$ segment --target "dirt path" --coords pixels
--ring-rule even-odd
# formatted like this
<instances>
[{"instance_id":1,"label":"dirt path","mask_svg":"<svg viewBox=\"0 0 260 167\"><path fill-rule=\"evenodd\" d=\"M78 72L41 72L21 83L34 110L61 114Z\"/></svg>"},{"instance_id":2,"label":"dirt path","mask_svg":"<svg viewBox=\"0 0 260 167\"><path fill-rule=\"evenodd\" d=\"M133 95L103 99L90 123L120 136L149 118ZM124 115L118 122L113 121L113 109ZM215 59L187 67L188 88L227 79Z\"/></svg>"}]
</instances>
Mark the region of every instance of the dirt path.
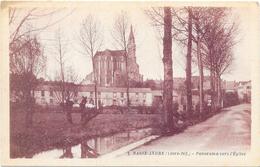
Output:
<instances>
[{"instance_id":1,"label":"dirt path","mask_svg":"<svg viewBox=\"0 0 260 167\"><path fill-rule=\"evenodd\" d=\"M191 127L187 128L183 133L176 135L168 137L163 137L146 145L140 147L132 151L189 151L204 151L208 150L215 151L225 151L229 150L233 151L240 150L246 150L250 148L250 136L251 122L250 115L251 109L250 104L243 104L235 106L226 109L220 113L207 120L206 121Z\"/></svg>"}]
</instances>

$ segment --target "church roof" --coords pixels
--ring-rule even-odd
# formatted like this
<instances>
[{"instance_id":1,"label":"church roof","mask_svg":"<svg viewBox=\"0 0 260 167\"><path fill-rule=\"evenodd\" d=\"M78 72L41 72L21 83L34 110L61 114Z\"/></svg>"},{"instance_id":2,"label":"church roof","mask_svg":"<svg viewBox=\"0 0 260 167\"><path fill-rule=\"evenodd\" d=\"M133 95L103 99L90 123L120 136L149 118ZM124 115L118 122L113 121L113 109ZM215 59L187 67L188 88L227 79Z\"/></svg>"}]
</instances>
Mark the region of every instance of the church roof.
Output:
<instances>
[{"instance_id":1,"label":"church roof","mask_svg":"<svg viewBox=\"0 0 260 167\"><path fill-rule=\"evenodd\" d=\"M97 51L95 55L96 56L104 56L109 55L117 57L118 56L124 56L125 52L124 50L113 50L107 49L103 51ZM135 39L132 26L131 24L130 31L128 41L128 45L134 43L135 43Z\"/></svg>"},{"instance_id":2,"label":"church roof","mask_svg":"<svg viewBox=\"0 0 260 167\"><path fill-rule=\"evenodd\" d=\"M101 56L105 55L109 55L108 54L112 56L124 56L125 51L123 50L111 50L107 49L103 51L100 51L96 52L95 56L101 55Z\"/></svg>"}]
</instances>

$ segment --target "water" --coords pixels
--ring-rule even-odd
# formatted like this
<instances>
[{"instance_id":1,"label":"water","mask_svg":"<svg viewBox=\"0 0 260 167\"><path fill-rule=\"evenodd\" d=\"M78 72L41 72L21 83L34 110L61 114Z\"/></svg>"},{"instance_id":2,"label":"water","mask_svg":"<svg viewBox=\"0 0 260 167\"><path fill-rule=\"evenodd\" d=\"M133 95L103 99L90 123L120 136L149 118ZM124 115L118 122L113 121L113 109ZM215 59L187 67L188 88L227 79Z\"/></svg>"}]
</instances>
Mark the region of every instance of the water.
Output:
<instances>
[{"instance_id":1,"label":"water","mask_svg":"<svg viewBox=\"0 0 260 167\"><path fill-rule=\"evenodd\" d=\"M86 140L82 140L78 145L65 147L65 145L63 149L55 149L47 151L42 152L33 156L33 158L45 158L43 159L49 158L53 159L58 158L97 158L103 155L109 154L110 153L123 147L152 135L153 129L151 128L144 128L146 129L131 130L133 131L118 133L113 135L102 137L97 137Z\"/></svg>"}]
</instances>

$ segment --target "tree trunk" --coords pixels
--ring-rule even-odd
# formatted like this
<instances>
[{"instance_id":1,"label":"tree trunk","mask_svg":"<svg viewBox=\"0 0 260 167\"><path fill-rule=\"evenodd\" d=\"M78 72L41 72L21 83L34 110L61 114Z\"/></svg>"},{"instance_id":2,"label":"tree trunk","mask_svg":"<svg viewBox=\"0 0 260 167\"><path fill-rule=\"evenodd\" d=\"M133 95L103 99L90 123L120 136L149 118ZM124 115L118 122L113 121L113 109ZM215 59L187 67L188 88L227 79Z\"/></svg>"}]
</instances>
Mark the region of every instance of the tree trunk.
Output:
<instances>
[{"instance_id":1,"label":"tree trunk","mask_svg":"<svg viewBox=\"0 0 260 167\"><path fill-rule=\"evenodd\" d=\"M200 113L203 113L204 105L203 107L204 103L204 99L203 86L204 77L203 70L203 66L201 58L200 45L200 40L198 36L197 41L197 57L198 61L199 75L199 107Z\"/></svg>"},{"instance_id":2,"label":"tree trunk","mask_svg":"<svg viewBox=\"0 0 260 167\"><path fill-rule=\"evenodd\" d=\"M221 79L219 75L217 73L217 84L218 82L217 87L217 97L218 101L217 99L218 104L218 108L222 108L223 107L222 102L222 92Z\"/></svg>"},{"instance_id":3,"label":"tree trunk","mask_svg":"<svg viewBox=\"0 0 260 167\"><path fill-rule=\"evenodd\" d=\"M33 123L33 119L34 105L34 99L35 98L31 97L30 90L27 90L26 95L25 101L26 105L25 105L27 109L25 123L26 127L31 127Z\"/></svg>"},{"instance_id":4,"label":"tree trunk","mask_svg":"<svg viewBox=\"0 0 260 167\"><path fill-rule=\"evenodd\" d=\"M94 56L92 51L92 66L93 70L94 84L94 97L95 109L96 111L98 107L97 96L97 81L95 69Z\"/></svg>"},{"instance_id":5,"label":"tree trunk","mask_svg":"<svg viewBox=\"0 0 260 167\"><path fill-rule=\"evenodd\" d=\"M59 158L73 158L72 150L71 146L67 146L65 149L65 151L61 157Z\"/></svg>"},{"instance_id":6,"label":"tree trunk","mask_svg":"<svg viewBox=\"0 0 260 167\"><path fill-rule=\"evenodd\" d=\"M129 90L129 79L128 70L129 72L128 67L128 59L127 50L125 46L125 52L126 64L125 62L126 66L126 82L127 90L126 88L127 100L127 110L129 113L130 108L129 110L130 105Z\"/></svg>"},{"instance_id":7,"label":"tree trunk","mask_svg":"<svg viewBox=\"0 0 260 167\"><path fill-rule=\"evenodd\" d=\"M212 68L212 66L210 70L210 75L211 89L211 104L210 108L211 106L211 111L215 111L216 106L216 102L215 89L215 77L214 72Z\"/></svg>"},{"instance_id":8,"label":"tree trunk","mask_svg":"<svg viewBox=\"0 0 260 167\"><path fill-rule=\"evenodd\" d=\"M65 94L65 80L64 73L63 60L62 53L61 44L60 37L58 42L59 48L59 58L61 77L61 87L62 91L61 89L62 97L62 109L64 112L64 108Z\"/></svg>"},{"instance_id":9,"label":"tree trunk","mask_svg":"<svg viewBox=\"0 0 260 167\"><path fill-rule=\"evenodd\" d=\"M164 76L163 95L163 105L164 111L166 114L167 124L167 132L172 132L174 123L173 120L173 94L172 96L173 90L173 78L172 59L172 34L171 30L172 22L171 8L169 7L164 7L164 28L163 47L163 56L164 72Z\"/></svg>"},{"instance_id":10,"label":"tree trunk","mask_svg":"<svg viewBox=\"0 0 260 167\"><path fill-rule=\"evenodd\" d=\"M192 78L191 69L191 64L192 54L191 56L192 48L192 24L191 9L188 9L188 44L187 49L186 66L186 86L187 102L187 111L191 113L192 109L192 87L191 76Z\"/></svg>"}]
</instances>

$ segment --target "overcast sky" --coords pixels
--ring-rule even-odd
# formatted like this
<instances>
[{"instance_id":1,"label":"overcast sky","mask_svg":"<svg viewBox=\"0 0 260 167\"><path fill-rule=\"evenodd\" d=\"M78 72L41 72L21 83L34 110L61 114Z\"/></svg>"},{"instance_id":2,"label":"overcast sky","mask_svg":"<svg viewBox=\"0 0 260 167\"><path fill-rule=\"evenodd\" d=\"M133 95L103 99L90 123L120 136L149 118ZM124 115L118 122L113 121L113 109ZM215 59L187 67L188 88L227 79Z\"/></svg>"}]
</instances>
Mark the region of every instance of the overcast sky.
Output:
<instances>
[{"instance_id":1,"label":"overcast sky","mask_svg":"<svg viewBox=\"0 0 260 167\"><path fill-rule=\"evenodd\" d=\"M100 20L103 31L103 45L101 50L110 49L117 49L114 44L111 32L116 15L120 13L123 10L127 11L131 22L135 30L136 46L137 44L136 52L137 62L140 68L140 73L144 75L144 79L148 78L153 79L163 79L163 65L161 59L162 53L161 44L158 40L156 33L157 33L151 25L148 17L144 13L144 9L137 6L135 7L128 7L127 9L123 6L114 7L113 9L105 7L101 4L97 6L87 8L70 8L66 9L52 17L51 19L55 20L55 18L61 17L70 13L66 18L54 26L48 29L40 34L41 40L45 47L45 53L48 58L48 68L46 72L47 76L53 76L55 70L57 70L57 63L55 60L54 44L55 32L60 28L63 35L62 37L67 41L66 54L67 66L72 66L76 71L80 77L82 79L92 71L91 62L89 57L80 53L81 48L78 41L78 36L82 20L90 13ZM253 25L252 23L254 19L251 15L250 10L244 7L245 8L237 8L234 10L234 14L237 18L236 19L240 22L239 29L240 30L239 37L240 41L234 49L234 54L235 60L232 66L232 70L223 76L223 79L228 80L250 80L250 44L252 36L252 31L254 31ZM185 59L186 49L183 50L174 40L173 51L173 73L174 77L185 77ZM194 64L193 75L197 75L197 68Z\"/></svg>"}]
</instances>

